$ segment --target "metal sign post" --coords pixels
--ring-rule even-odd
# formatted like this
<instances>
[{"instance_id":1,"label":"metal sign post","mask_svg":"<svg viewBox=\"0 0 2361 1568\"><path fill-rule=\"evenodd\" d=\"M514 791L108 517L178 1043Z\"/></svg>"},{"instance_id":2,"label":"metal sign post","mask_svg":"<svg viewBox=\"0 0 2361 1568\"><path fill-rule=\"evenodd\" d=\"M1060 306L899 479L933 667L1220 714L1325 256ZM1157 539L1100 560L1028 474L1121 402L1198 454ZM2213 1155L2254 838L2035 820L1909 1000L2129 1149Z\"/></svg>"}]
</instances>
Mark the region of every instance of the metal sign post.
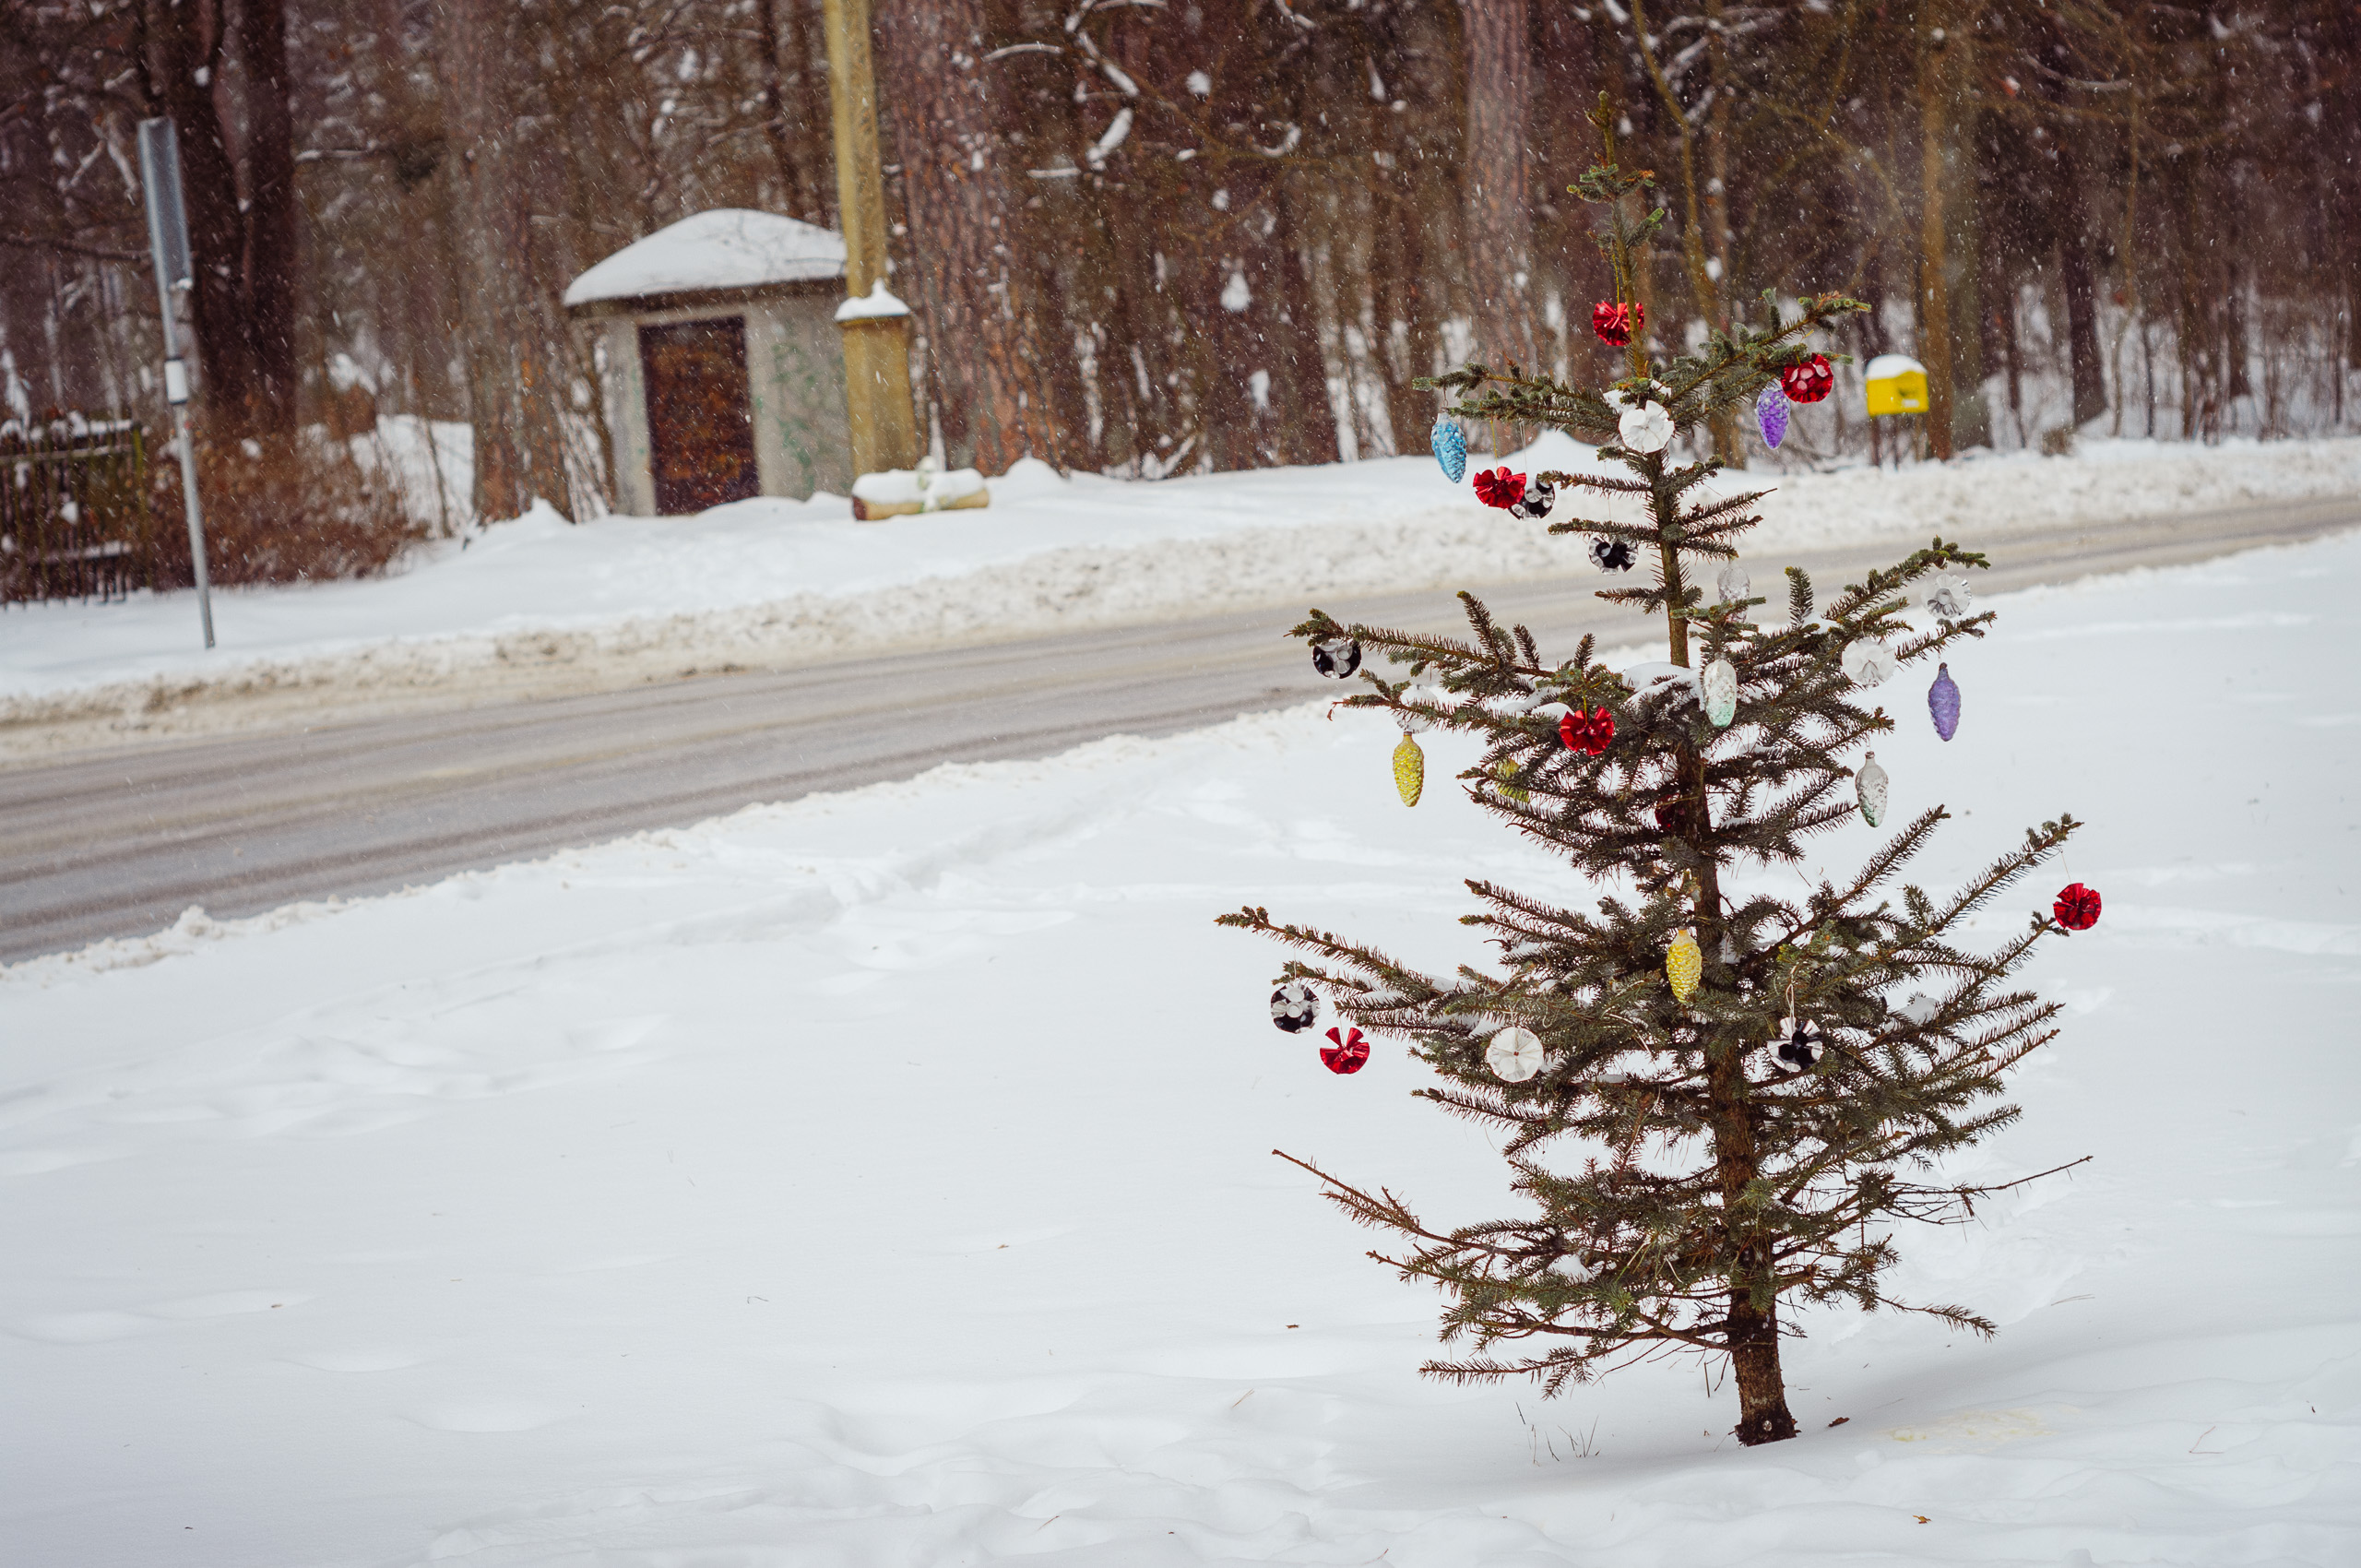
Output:
<instances>
[{"instance_id":1,"label":"metal sign post","mask_svg":"<svg viewBox=\"0 0 2361 1568\"><path fill-rule=\"evenodd\" d=\"M187 362L180 356L174 300L178 292L193 288L193 268L187 234L173 121L165 117L142 121L138 126L139 152L147 220L157 281L165 355L164 376L166 398L173 414L183 475L185 513L205 644L208 650L215 646L203 523L188 404L191 394Z\"/></svg>"}]
</instances>

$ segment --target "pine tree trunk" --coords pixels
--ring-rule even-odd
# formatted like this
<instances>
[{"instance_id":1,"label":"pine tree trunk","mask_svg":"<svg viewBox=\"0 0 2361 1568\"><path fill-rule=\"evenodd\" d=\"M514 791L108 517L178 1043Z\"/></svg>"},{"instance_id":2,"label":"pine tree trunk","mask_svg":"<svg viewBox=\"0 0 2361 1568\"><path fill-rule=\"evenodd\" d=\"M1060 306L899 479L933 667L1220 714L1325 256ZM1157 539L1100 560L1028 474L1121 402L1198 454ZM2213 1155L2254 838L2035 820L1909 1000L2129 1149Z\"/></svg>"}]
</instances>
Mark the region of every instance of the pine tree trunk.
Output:
<instances>
[{"instance_id":1,"label":"pine tree trunk","mask_svg":"<svg viewBox=\"0 0 2361 1568\"><path fill-rule=\"evenodd\" d=\"M194 268L194 296L188 315L196 344L201 408L207 429L216 438L237 436L249 429L258 387L255 362L245 318L244 225L239 208L235 174L214 91L221 74L225 21L218 0L189 0L185 4L151 8L158 76L152 94L157 111L174 120Z\"/></svg>"},{"instance_id":2,"label":"pine tree trunk","mask_svg":"<svg viewBox=\"0 0 2361 1568\"><path fill-rule=\"evenodd\" d=\"M482 522L521 516L538 496L564 512L570 501L561 425L562 357L552 347L553 327L535 298L529 205L519 146L519 118L508 66L516 54L505 23L510 11L497 0L443 0L438 18L446 119L451 130L457 229L452 250L461 276L461 327L474 437L476 515Z\"/></svg>"},{"instance_id":3,"label":"pine tree trunk","mask_svg":"<svg viewBox=\"0 0 2361 1568\"><path fill-rule=\"evenodd\" d=\"M881 100L891 119L902 167L916 286L912 303L924 321L946 449L954 458L997 475L1028 453L1063 467L1064 459L1033 332L1024 269L1014 261L1024 209L1013 191L985 43L985 16L980 0L896 0L881 6L875 31L883 79L895 85Z\"/></svg>"},{"instance_id":4,"label":"pine tree trunk","mask_svg":"<svg viewBox=\"0 0 2361 1568\"><path fill-rule=\"evenodd\" d=\"M782 184L782 203L797 215L809 219L812 213L807 199L811 184L797 154L796 141L791 129L784 70L781 62L783 42L777 12L777 0L755 0L755 30L759 60L756 76L763 105L763 128Z\"/></svg>"},{"instance_id":5,"label":"pine tree trunk","mask_svg":"<svg viewBox=\"0 0 2361 1568\"><path fill-rule=\"evenodd\" d=\"M259 433L291 436L298 420L297 302L299 244L292 120L291 109L284 0L240 0L239 27L245 86L245 158L248 191L244 269L245 317L256 369L252 423Z\"/></svg>"},{"instance_id":6,"label":"pine tree trunk","mask_svg":"<svg viewBox=\"0 0 2361 1568\"><path fill-rule=\"evenodd\" d=\"M1464 167L1468 277L1473 293L1477 359L1498 368L1514 362L1530 374L1540 368L1532 302L1531 215L1527 177L1532 68L1527 0L1460 0L1467 62L1467 137ZM1528 436L1522 427L1501 433L1510 445L1522 445Z\"/></svg>"}]
</instances>

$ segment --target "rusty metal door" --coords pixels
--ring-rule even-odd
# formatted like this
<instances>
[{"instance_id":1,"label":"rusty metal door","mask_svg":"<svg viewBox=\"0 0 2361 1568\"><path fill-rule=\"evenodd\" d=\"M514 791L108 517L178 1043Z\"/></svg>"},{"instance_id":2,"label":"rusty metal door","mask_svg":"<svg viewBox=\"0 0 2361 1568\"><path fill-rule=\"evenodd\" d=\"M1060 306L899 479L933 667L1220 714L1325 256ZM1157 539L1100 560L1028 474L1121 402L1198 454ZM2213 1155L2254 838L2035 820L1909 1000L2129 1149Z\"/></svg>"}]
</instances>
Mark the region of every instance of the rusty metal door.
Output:
<instances>
[{"instance_id":1,"label":"rusty metal door","mask_svg":"<svg viewBox=\"0 0 2361 1568\"><path fill-rule=\"evenodd\" d=\"M761 493L751 415L743 318L734 317L640 327L639 341L646 387L656 507L661 515L682 515Z\"/></svg>"}]
</instances>

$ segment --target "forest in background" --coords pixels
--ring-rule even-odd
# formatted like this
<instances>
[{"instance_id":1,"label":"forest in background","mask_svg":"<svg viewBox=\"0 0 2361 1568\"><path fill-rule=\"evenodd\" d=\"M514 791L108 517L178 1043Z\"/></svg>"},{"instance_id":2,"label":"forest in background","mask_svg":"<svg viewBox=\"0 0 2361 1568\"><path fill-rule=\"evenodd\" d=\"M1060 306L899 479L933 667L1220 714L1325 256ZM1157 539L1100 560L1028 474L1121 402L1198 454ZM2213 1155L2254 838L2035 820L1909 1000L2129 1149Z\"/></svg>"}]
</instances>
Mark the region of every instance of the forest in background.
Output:
<instances>
[{"instance_id":1,"label":"forest in background","mask_svg":"<svg viewBox=\"0 0 2361 1568\"><path fill-rule=\"evenodd\" d=\"M1597 154L1584 112L1605 93L1619 122L1624 163L1655 169L1668 220L1641 280L1651 336L1677 346L1782 292L1845 291L1874 303L1845 350L1914 352L1952 393L1952 445L2039 446L2083 431L2201 440L2345 428L2361 256L2361 11L2347 0L2225 4L1650 0L872 0L896 291L918 311L921 409L952 461L999 471L1028 451L1061 466L1145 477L1424 450L1437 403L1411 380L1471 357L1595 378L1612 370L1587 321L1607 278L1568 184ZM570 278L642 234L708 207L753 207L834 226L832 140L818 0L0 0L0 392L21 419L53 408L158 414L156 315L137 184L134 125L155 113L176 118L199 274L195 305L208 436L251 453L397 413L474 424L481 515L513 516L537 493L580 517L605 505L593 377L556 304ZM1867 451L1866 427L1842 415L1799 461Z\"/></svg>"}]
</instances>

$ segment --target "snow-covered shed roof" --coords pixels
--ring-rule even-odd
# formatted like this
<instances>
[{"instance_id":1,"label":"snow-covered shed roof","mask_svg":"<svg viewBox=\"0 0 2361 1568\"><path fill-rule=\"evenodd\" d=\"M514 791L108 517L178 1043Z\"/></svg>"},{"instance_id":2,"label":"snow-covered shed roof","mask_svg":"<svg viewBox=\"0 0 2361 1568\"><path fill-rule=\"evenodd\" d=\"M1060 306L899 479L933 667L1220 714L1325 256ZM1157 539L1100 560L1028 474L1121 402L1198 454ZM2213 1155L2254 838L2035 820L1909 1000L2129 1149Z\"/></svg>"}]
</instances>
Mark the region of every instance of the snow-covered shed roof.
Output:
<instances>
[{"instance_id":1,"label":"snow-covered shed roof","mask_svg":"<svg viewBox=\"0 0 2361 1568\"><path fill-rule=\"evenodd\" d=\"M748 209L722 208L699 213L640 239L589 268L568 286L563 301L569 307L601 302L694 291L733 290L840 278L844 271L847 246L838 233L783 216Z\"/></svg>"}]
</instances>

